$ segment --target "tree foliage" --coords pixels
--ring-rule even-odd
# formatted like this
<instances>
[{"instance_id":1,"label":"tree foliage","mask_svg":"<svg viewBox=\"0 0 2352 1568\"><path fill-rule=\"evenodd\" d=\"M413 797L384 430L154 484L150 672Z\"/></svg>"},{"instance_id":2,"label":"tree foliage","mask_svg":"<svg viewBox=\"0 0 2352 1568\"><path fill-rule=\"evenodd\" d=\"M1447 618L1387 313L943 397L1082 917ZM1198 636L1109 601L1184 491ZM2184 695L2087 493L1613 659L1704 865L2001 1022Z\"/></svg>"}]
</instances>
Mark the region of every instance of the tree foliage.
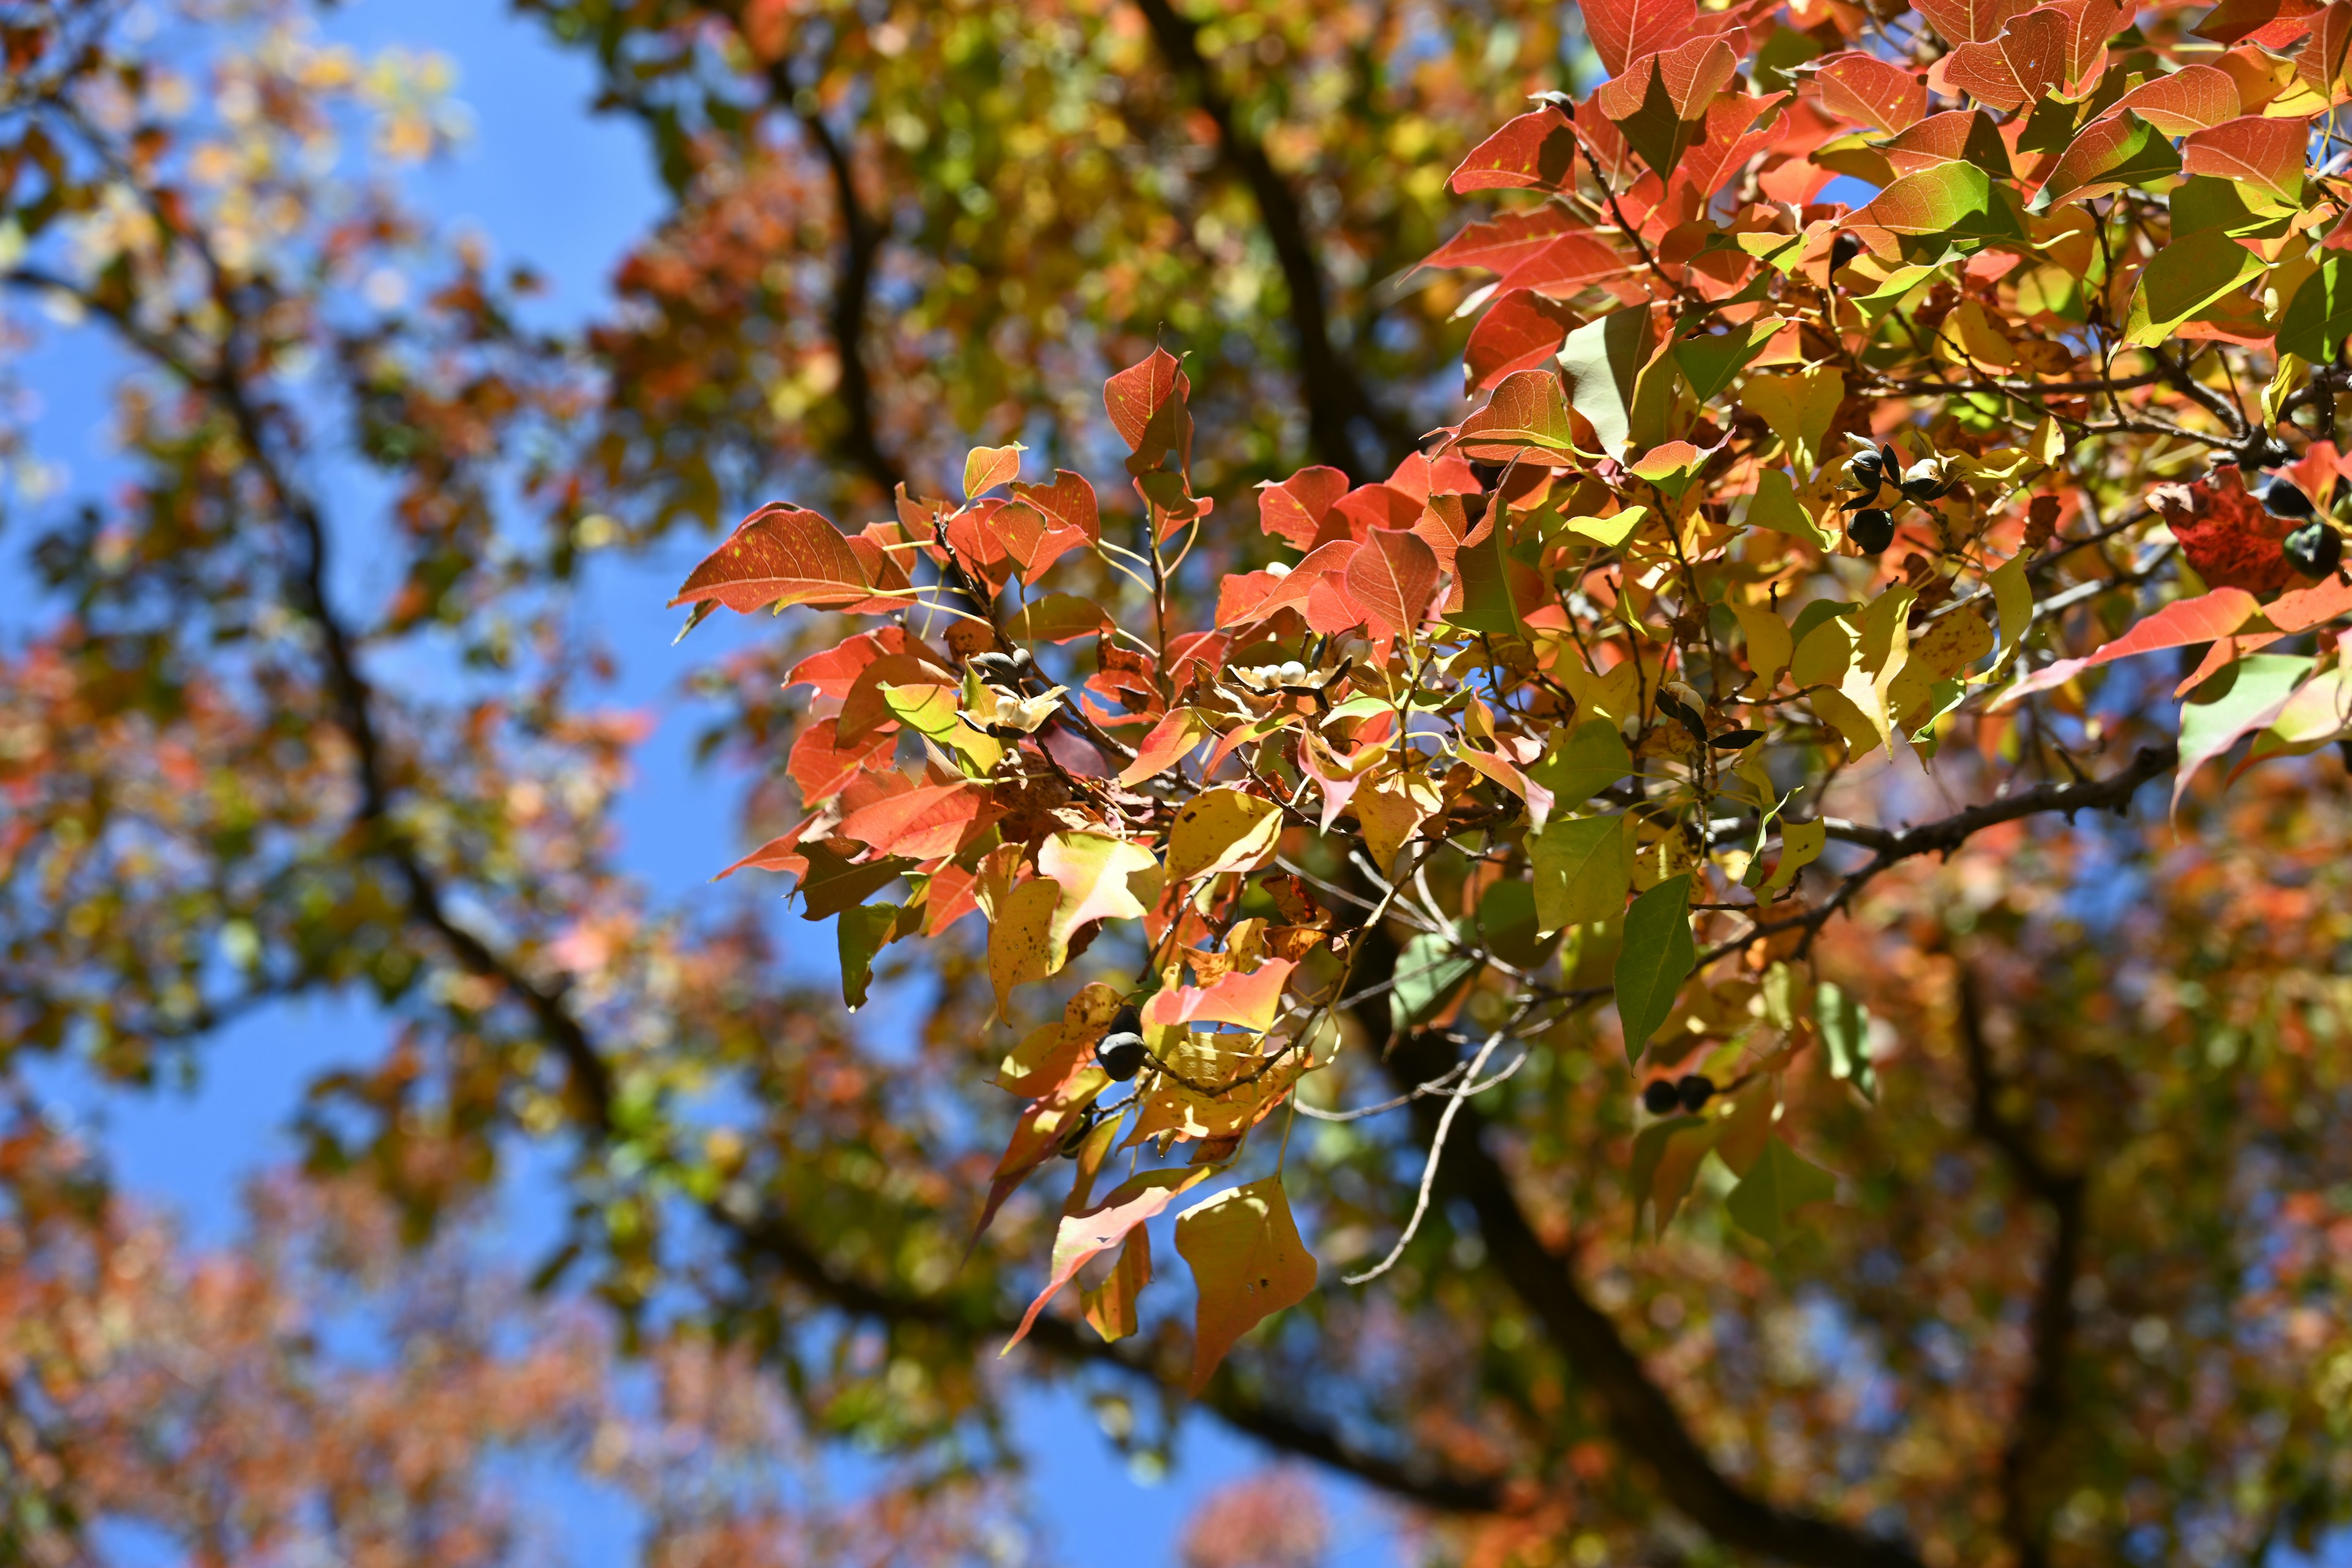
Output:
<instances>
[{"instance_id":1,"label":"tree foliage","mask_svg":"<svg viewBox=\"0 0 2352 1568\"><path fill-rule=\"evenodd\" d=\"M9 44L10 288L106 325L136 362L121 402L130 485L40 535L48 614L7 649L6 1021L15 1037L139 1080L239 1012L298 992L370 985L399 1026L380 1063L320 1084L309 1119L318 1170L373 1178L416 1238L464 1208L519 1137L565 1149L578 1222L544 1277L584 1276L639 1334L679 1322L771 1365L803 1421L961 1480L1020 1379L1076 1380L1114 1442L1151 1455L1192 1407L1415 1510L1435 1559L1539 1564L1690 1556L1829 1564L2256 1560L2352 1512L2340 1428L2345 742L2340 535L2346 1L2189 7L1591 4L1566 55L1552 16L1507 8L567 5L531 5L646 127L677 205L619 274L624 308L574 342L524 329L515 279L419 225L331 139L429 149L433 96L268 20L195 96L98 5L36 7ZM604 652L563 614L584 555L748 509L676 593L688 618L782 611L705 679L760 830L729 889L785 872L800 920L709 895L666 915L619 873L608 817L637 728L590 697ZM388 476L396 592L348 611L318 454L340 441ZM1187 1551L1312 1554L1244 1488ZM913 1040L865 1039L845 1013L919 997ZM390 258L435 279L407 307L367 288ZM815 950L839 987L795 989L777 951Z\"/></svg>"}]
</instances>

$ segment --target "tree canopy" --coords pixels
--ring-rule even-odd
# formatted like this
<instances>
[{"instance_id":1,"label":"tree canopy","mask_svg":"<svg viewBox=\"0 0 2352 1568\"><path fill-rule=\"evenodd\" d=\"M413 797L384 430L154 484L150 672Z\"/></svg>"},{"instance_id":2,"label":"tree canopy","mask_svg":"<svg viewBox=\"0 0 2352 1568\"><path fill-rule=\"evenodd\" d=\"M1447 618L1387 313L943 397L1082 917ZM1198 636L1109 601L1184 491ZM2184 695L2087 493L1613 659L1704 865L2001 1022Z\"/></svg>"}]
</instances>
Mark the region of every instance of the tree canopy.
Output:
<instances>
[{"instance_id":1,"label":"tree canopy","mask_svg":"<svg viewBox=\"0 0 2352 1568\"><path fill-rule=\"evenodd\" d=\"M10 292L117 345L122 482L72 507L17 493L39 589L1 653L0 1023L14 1052L72 1052L131 1089L186 1062L228 1021L293 994L366 993L391 1021L381 1054L310 1097L308 1186L268 1212L244 1279L279 1290L290 1215L338 1256L429 1277L518 1147L560 1150L573 1224L531 1285L598 1300L610 1339L457 1337L440 1429L496 1407L519 1442L588 1418L616 1354L703 1382L761 1373L708 1459L848 1442L891 1458L872 1510L845 1525L664 1471L653 1561L727 1552L965 1561L1004 1550L1008 1402L1034 1381L1086 1389L1110 1443L1155 1455L1195 1413L1392 1499L1430 1561L1487 1564L2263 1563L2352 1520L2344 1428L2348 685L2336 394L2352 384L2352 143L2341 131L2352 3L1792 5L1509 5L522 3L645 130L673 206L617 273L615 309L579 334L530 327L531 277L411 213L385 161L431 155L448 127L431 72L322 46L289 4L217 18L195 72L115 5L13 7L0 125L0 257ZM664 908L624 871L611 816L645 723L599 696L614 651L570 610L584 562L732 523L674 593L685 626L763 616L697 679L711 752L747 778L745 853L719 889ZM230 1562L278 1538L181 1510L182 1471L139 1501L106 1368L35 1341L0 1360L24 1539L69 1554L80 1518L142 1510ZM135 1226L33 1122L7 1177L0 1292L75 1302ZM1226 1495L1184 1548L1195 1563L1310 1562L1309 1510L1280 1480ZM500 1550L452 1436L453 1525ZM339 551L397 563L381 602L354 603ZM855 1015L887 996L915 1019L886 1038ZM383 504L330 479L356 458Z\"/></svg>"}]
</instances>

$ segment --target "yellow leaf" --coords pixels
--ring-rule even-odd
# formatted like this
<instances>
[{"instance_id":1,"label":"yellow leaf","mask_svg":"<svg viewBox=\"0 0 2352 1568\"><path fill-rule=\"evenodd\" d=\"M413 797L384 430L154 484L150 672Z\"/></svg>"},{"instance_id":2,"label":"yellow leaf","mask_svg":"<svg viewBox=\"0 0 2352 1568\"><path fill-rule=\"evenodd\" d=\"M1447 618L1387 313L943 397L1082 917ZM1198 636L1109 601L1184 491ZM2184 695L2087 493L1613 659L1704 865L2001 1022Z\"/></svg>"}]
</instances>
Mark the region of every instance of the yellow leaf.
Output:
<instances>
[{"instance_id":1,"label":"yellow leaf","mask_svg":"<svg viewBox=\"0 0 2352 1568\"><path fill-rule=\"evenodd\" d=\"M1375 778L1360 788L1354 798L1354 810L1360 823L1369 858L1383 876L1390 874L1400 848L1415 836L1423 824L1440 808L1444 800L1435 784L1423 772L1409 771Z\"/></svg>"},{"instance_id":2,"label":"yellow leaf","mask_svg":"<svg viewBox=\"0 0 2352 1568\"><path fill-rule=\"evenodd\" d=\"M1175 1225L1176 1247L1193 1271L1198 1297L1192 1393L1197 1397L1234 1342L1269 1316L1304 1299L1316 1286L1316 1264L1302 1243L1278 1176L1270 1176L1219 1194L1185 1212Z\"/></svg>"},{"instance_id":3,"label":"yellow leaf","mask_svg":"<svg viewBox=\"0 0 2352 1568\"><path fill-rule=\"evenodd\" d=\"M1272 855L1282 826L1281 808L1273 801L1228 787L1204 792L1180 810L1170 833L1167 869L1169 877L1184 881L1225 871L1254 869Z\"/></svg>"},{"instance_id":4,"label":"yellow leaf","mask_svg":"<svg viewBox=\"0 0 2352 1568\"><path fill-rule=\"evenodd\" d=\"M1789 665L1791 680L1801 689L1841 685L1853 662L1857 632L1853 623L1842 615L1822 620L1795 647Z\"/></svg>"},{"instance_id":5,"label":"yellow leaf","mask_svg":"<svg viewBox=\"0 0 2352 1568\"><path fill-rule=\"evenodd\" d=\"M1822 444L1844 394L1843 373L1829 366L1792 374L1750 376L1741 394L1742 405L1763 420L1803 468L1810 469L1820 465Z\"/></svg>"},{"instance_id":6,"label":"yellow leaf","mask_svg":"<svg viewBox=\"0 0 2352 1568\"><path fill-rule=\"evenodd\" d=\"M1729 606L1747 639L1747 658L1754 676L1751 683L1757 695L1768 694L1777 683L1780 673L1789 667L1793 649L1789 626L1769 606L1746 604L1732 600Z\"/></svg>"},{"instance_id":7,"label":"yellow leaf","mask_svg":"<svg viewBox=\"0 0 2352 1568\"><path fill-rule=\"evenodd\" d=\"M991 929L987 965L995 992L999 1016L1009 1018L1010 994L1018 985L1042 980L1057 972L1067 955L1065 948L1054 941L1052 931L1055 913L1061 901L1061 889L1051 878L1036 878L1013 889L1000 903Z\"/></svg>"},{"instance_id":8,"label":"yellow leaf","mask_svg":"<svg viewBox=\"0 0 2352 1568\"><path fill-rule=\"evenodd\" d=\"M1056 950L1066 950L1070 936L1081 926L1097 920L1143 918L1146 908L1131 892L1129 881L1131 873L1156 868L1158 861L1145 846L1091 833L1057 833L1038 850L1038 869L1060 887L1060 899L1051 921L1051 939Z\"/></svg>"},{"instance_id":9,"label":"yellow leaf","mask_svg":"<svg viewBox=\"0 0 2352 1568\"><path fill-rule=\"evenodd\" d=\"M1765 890L1777 891L1790 885L1799 871L1821 857L1826 843L1826 825L1817 820L1800 824L1785 824L1782 828L1782 853L1775 870L1764 885Z\"/></svg>"},{"instance_id":10,"label":"yellow leaf","mask_svg":"<svg viewBox=\"0 0 2352 1568\"><path fill-rule=\"evenodd\" d=\"M1999 616L2000 638L1998 657L1991 671L1974 679L1987 682L2004 673L2014 659L2032 618L2033 604L2025 555L2021 552L1990 574L1990 583Z\"/></svg>"}]
</instances>

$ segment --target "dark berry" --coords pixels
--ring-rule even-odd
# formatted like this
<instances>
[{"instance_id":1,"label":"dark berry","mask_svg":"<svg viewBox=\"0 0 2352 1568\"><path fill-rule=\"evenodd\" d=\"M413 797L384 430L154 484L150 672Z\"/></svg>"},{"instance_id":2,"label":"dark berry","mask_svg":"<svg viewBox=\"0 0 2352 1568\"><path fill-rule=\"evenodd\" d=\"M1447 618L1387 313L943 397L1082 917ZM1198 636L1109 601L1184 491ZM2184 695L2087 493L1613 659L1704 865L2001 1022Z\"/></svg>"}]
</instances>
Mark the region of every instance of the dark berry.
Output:
<instances>
[{"instance_id":1,"label":"dark berry","mask_svg":"<svg viewBox=\"0 0 2352 1568\"><path fill-rule=\"evenodd\" d=\"M2263 488L2260 493L2263 505L2273 515L2290 520L2308 519L2314 516L2315 509L2310 498L2295 484L2283 477L2273 477Z\"/></svg>"},{"instance_id":2,"label":"dark berry","mask_svg":"<svg viewBox=\"0 0 2352 1568\"><path fill-rule=\"evenodd\" d=\"M1852 262L1862 249L1862 241L1851 232L1841 232L1833 241L1831 255L1831 271L1832 275Z\"/></svg>"},{"instance_id":3,"label":"dark berry","mask_svg":"<svg viewBox=\"0 0 2352 1568\"><path fill-rule=\"evenodd\" d=\"M1685 1075L1674 1086L1676 1097L1682 1109L1687 1112L1695 1114L1701 1110L1717 1091L1711 1079L1702 1075Z\"/></svg>"},{"instance_id":4,"label":"dark berry","mask_svg":"<svg viewBox=\"0 0 2352 1568\"><path fill-rule=\"evenodd\" d=\"M1879 487L1885 471L1881 457L1875 450L1864 449L1848 458L1843 468L1844 482L1848 488L1864 491L1875 491Z\"/></svg>"},{"instance_id":5,"label":"dark berry","mask_svg":"<svg viewBox=\"0 0 2352 1568\"><path fill-rule=\"evenodd\" d=\"M1651 1114L1662 1116L1674 1113L1680 1107L1680 1098L1675 1083L1671 1079L1658 1079L1645 1085L1642 1093L1643 1105Z\"/></svg>"},{"instance_id":6,"label":"dark berry","mask_svg":"<svg viewBox=\"0 0 2352 1568\"><path fill-rule=\"evenodd\" d=\"M1146 1046L1141 1035L1129 1031L1108 1034L1096 1047L1097 1061L1113 1080L1123 1081L1133 1080L1146 1060Z\"/></svg>"},{"instance_id":7,"label":"dark berry","mask_svg":"<svg viewBox=\"0 0 2352 1568\"><path fill-rule=\"evenodd\" d=\"M1008 683L1013 679L1014 672L1014 661L1009 655L994 652L984 652L971 655L967 661L968 667L979 673L983 679L995 683Z\"/></svg>"},{"instance_id":8,"label":"dark berry","mask_svg":"<svg viewBox=\"0 0 2352 1568\"><path fill-rule=\"evenodd\" d=\"M1139 1033L1140 1020L1139 1009L1131 1004L1121 1007L1108 1026L1107 1034L1113 1035Z\"/></svg>"},{"instance_id":9,"label":"dark berry","mask_svg":"<svg viewBox=\"0 0 2352 1568\"><path fill-rule=\"evenodd\" d=\"M1764 738L1765 732L1759 730L1743 728L1727 731L1714 736L1710 743L1716 750L1738 751Z\"/></svg>"},{"instance_id":10,"label":"dark berry","mask_svg":"<svg viewBox=\"0 0 2352 1568\"><path fill-rule=\"evenodd\" d=\"M1884 552L1893 542L1895 523L1890 511L1881 509L1869 509L1856 512L1848 522L1847 536L1855 546L1866 554L1875 555Z\"/></svg>"},{"instance_id":11,"label":"dark berry","mask_svg":"<svg viewBox=\"0 0 2352 1568\"><path fill-rule=\"evenodd\" d=\"M2341 535L2325 521L2315 519L2289 533L2283 543L2283 551L2289 563L2305 576L2317 578L2334 575L2342 560L2343 545Z\"/></svg>"}]
</instances>

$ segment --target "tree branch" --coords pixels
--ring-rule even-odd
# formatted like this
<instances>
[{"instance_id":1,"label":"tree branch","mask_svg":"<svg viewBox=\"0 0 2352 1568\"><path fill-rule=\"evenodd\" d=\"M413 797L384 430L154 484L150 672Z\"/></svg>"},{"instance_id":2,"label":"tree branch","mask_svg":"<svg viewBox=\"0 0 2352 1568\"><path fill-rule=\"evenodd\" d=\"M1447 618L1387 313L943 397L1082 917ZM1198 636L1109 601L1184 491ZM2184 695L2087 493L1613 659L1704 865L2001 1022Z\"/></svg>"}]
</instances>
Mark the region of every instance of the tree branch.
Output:
<instances>
[{"instance_id":1,"label":"tree branch","mask_svg":"<svg viewBox=\"0 0 2352 1568\"><path fill-rule=\"evenodd\" d=\"M1340 468L1359 481L1386 477L1390 452L1363 450L1355 426L1364 425L1376 446L1392 447L1403 444L1392 419L1378 407L1347 354L1332 342L1324 280L1296 195L1274 165L1262 144L1238 126L1234 105L1222 90L1199 47L1199 25L1178 13L1171 0L1135 0L1172 73L1217 130L1219 156L1250 190L1284 275L1307 414L1310 446L1320 461Z\"/></svg>"},{"instance_id":2,"label":"tree branch","mask_svg":"<svg viewBox=\"0 0 2352 1568\"><path fill-rule=\"evenodd\" d=\"M1439 1178L1443 1189L1472 1208L1494 1269L1539 1322L1601 1410L1612 1436L1629 1456L1653 1471L1664 1499L1722 1545L1815 1568L1919 1568L1919 1560L1906 1548L1818 1516L1784 1510L1756 1496L1718 1468L1607 1315L1583 1293L1570 1258L1551 1251L1536 1233L1486 1140L1486 1121L1477 1110L1457 1098L1445 1104L1459 1110ZM1386 1069L1401 1092L1459 1066L1449 1037L1423 1030L1389 1052ZM1373 967L1395 962L1395 945L1383 931L1366 927L1357 938ZM1443 1110L1429 1100L1412 1101L1412 1114L1424 1145L1434 1140ZM1359 1020L1377 1040L1391 1033L1384 1005L1359 1010Z\"/></svg>"},{"instance_id":3,"label":"tree branch","mask_svg":"<svg viewBox=\"0 0 2352 1568\"><path fill-rule=\"evenodd\" d=\"M2035 1493L2050 1487L2042 1472L2053 1450L2065 1416L2065 1366L2074 1335L2074 1288L2081 1268L2085 1225L2084 1176L2054 1168L2039 1153L2026 1128L2002 1111L1998 1101L2002 1086L1993 1064L1973 974L1963 964L1958 981L1960 1034L1970 1085L1970 1128L2000 1152L2020 1187L2051 1210L2054 1226L2032 1304L2030 1330L2031 1367L2021 1396L2014 1430L2001 1458L1999 1477L2002 1531L2018 1555L2018 1568L2043 1568L2047 1562L2047 1510L2035 1507Z\"/></svg>"},{"instance_id":4,"label":"tree branch","mask_svg":"<svg viewBox=\"0 0 2352 1568\"><path fill-rule=\"evenodd\" d=\"M848 150L814 101L804 101L784 59L768 67L768 80L774 103L793 113L824 158L832 180L842 225L841 258L827 315L841 373L836 393L847 424L839 446L848 460L889 497L905 479L904 468L881 445L871 371L866 354L866 326L877 256L887 229L866 209L858 192Z\"/></svg>"}]
</instances>

